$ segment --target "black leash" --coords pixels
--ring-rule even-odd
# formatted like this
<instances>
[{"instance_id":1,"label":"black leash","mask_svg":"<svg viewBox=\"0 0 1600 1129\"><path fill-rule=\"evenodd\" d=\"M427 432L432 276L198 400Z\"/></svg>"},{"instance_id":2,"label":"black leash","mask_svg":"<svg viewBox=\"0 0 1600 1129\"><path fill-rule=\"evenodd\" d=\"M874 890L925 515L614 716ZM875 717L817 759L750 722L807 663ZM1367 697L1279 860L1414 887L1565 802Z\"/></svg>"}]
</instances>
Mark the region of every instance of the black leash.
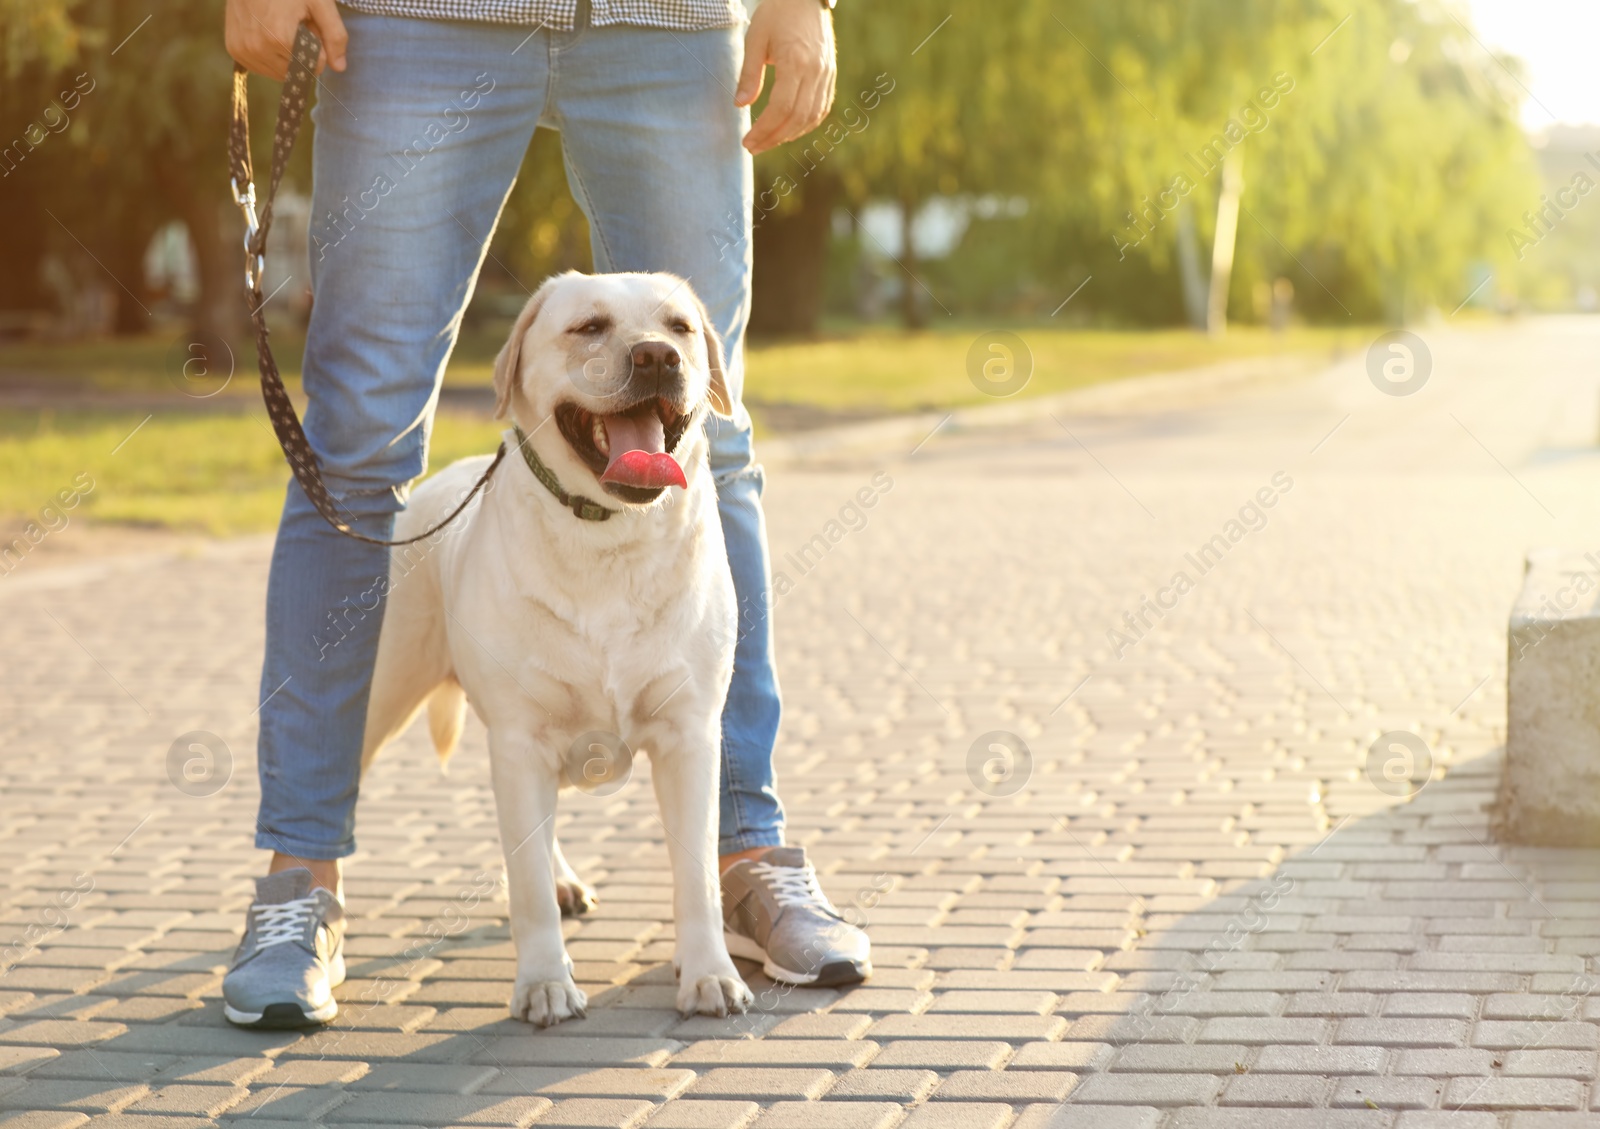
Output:
<instances>
[{"instance_id":1,"label":"black leash","mask_svg":"<svg viewBox=\"0 0 1600 1129\"><path fill-rule=\"evenodd\" d=\"M298 29L280 99L273 140L270 179L258 220L248 132L247 71L236 63L234 68L229 150L232 192L245 217L245 279L251 320L255 330L262 393L274 431L298 483L319 512L338 532L367 543L388 546L406 545L430 537L454 520L483 488L508 453L503 441L492 462L457 507L431 529L404 540L380 540L355 531L339 514L338 507L325 486L319 464L285 388L270 347L261 288L267 237L272 220L275 194L302 123L315 78L315 69L322 45L310 28L303 24Z\"/></svg>"}]
</instances>

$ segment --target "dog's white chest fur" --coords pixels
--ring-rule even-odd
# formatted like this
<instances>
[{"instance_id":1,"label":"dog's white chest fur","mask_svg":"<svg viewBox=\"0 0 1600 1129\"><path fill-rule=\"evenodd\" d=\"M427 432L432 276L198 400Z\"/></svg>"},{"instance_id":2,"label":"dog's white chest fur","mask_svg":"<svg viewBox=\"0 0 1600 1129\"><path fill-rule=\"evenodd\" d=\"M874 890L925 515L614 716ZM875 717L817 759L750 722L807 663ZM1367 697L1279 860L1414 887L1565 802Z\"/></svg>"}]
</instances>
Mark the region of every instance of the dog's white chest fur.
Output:
<instances>
[{"instance_id":1,"label":"dog's white chest fur","mask_svg":"<svg viewBox=\"0 0 1600 1129\"><path fill-rule=\"evenodd\" d=\"M434 582L452 594L444 628L456 676L486 725L499 713L504 721L558 734L605 731L643 749L678 715L663 708L693 671L711 673L727 662L736 629L733 592L708 475L660 509L646 514L622 512L604 523L585 522L541 496L545 488L508 458L501 482L463 516L465 526L430 553ZM440 474L437 489L418 506L445 512L479 470L469 461Z\"/></svg>"}]
</instances>

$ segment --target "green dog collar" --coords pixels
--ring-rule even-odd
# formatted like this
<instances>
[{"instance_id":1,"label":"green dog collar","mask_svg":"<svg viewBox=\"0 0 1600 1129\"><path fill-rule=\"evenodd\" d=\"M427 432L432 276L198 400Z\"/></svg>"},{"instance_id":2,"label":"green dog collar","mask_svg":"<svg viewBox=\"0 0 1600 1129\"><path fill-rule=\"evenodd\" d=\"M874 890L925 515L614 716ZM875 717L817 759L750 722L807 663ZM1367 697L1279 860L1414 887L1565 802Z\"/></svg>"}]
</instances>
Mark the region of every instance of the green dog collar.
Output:
<instances>
[{"instance_id":1,"label":"green dog collar","mask_svg":"<svg viewBox=\"0 0 1600 1129\"><path fill-rule=\"evenodd\" d=\"M539 458L528 437L519 427L514 425L514 433L526 464L535 477L555 496L562 506L568 508L580 519L590 521L604 521L609 519L616 511L603 506L584 496L571 494L564 490L553 471Z\"/></svg>"}]
</instances>

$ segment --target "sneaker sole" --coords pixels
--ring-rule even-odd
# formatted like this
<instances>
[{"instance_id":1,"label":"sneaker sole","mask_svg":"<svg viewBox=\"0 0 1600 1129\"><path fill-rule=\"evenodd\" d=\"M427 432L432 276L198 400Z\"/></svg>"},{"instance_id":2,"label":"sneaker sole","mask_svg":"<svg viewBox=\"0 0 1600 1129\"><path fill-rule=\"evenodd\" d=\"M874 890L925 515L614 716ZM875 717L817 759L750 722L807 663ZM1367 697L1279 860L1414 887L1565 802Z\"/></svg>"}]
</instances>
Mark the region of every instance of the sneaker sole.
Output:
<instances>
[{"instance_id":1,"label":"sneaker sole","mask_svg":"<svg viewBox=\"0 0 1600 1129\"><path fill-rule=\"evenodd\" d=\"M326 1025L338 1015L338 1002L330 998L329 1003L306 1012L298 1003L286 1002L268 1004L259 1012L242 1011L224 1002L224 1016L230 1023L241 1027L264 1030L294 1029ZM341 949L330 966L329 975L330 988L339 986L346 979L346 967Z\"/></svg>"},{"instance_id":2,"label":"sneaker sole","mask_svg":"<svg viewBox=\"0 0 1600 1129\"><path fill-rule=\"evenodd\" d=\"M293 1029L325 1025L333 1020L338 1012L337 1002L330 1000L328 1004L306 1013L297 1003L279 1003L267 1005L262 1012L244 1012L224 1004L224 1015L229 1022L237 1026L261 1030Z\"/></svg>"},{"instance_id":3,"label":"sneaker sole","mask_svg":"<svg viewBox=\"0 0 1600 1129\"><path fill-rule=\"evenodd\" d=\"M821 966L814 974L808 975L787 969L773 962L763 948L751 938L725 930L725 942L731 955L754 961L761 962L764 973L774 981L797 987L830 987L845 986L862 982L872 973L871 964L848 960L832 961Z\"/></svg>"}]
</instances>

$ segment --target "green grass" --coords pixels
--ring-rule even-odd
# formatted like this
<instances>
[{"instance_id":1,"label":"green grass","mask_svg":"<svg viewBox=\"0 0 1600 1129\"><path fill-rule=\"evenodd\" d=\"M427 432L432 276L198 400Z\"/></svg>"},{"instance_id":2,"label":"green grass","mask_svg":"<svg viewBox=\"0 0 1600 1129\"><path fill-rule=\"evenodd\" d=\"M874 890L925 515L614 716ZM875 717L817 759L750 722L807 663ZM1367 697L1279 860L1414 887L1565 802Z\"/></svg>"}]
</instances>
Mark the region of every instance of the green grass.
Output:
<instances>
[{"instance_id":1,"label":"green grass","mask_svg":"<svg viewBox=\"0 0 1600 1129\"><path fill-rule=\"evenodd\" d=\"M895 329L870 329L833 339L800 343L759 345L749 350L745 395L751 402L796 404L837 409L900 411L940 408L993 401L968 378L969 362L981 365L988 352L980 347L971 362L974 343L989 326L969 325L911 334ZM1057 393L1094 383L1136 375L1197 367L1237 357L1309 352L1328 354L1366 345L1376 330L1298 328L1279 335L1252 326L1233 330L1219 339L1185 330L1109 331L1020 326L1011 328L1032 355L1032 375L1019 397Z\"/></svg>"},{"instance_id":2,"label":"green grass","mask_svg":"<svg viewBox=\"0 0 1600 1129\"><path fill-rule=\"evenodd\" d=\"M48 527L51 516L42 510L86 473L93 483L70 518L198 531L219 536L269 530L276 524L288 475L286 463L261 409L245 414L190 415L158 414L133 431L147 413L0 411L0 515L9 515L0 529L9 539L30 519ZM441 467L463 456L494 450L501 429L500 424L441 413L433 435L431 466Z\"/></svg>"},{"instance_id":3,"label":"green grass","mask_svg":"<svg viewBox=\"0 0 1600 1129\"><path fill-rule=\"evenodd\" d=\"M101 392L142 397L148 403L122 409L0 410L0 531L10 536L85 473L95 482L72 517L224 535L272 529L279 511L287 470L258 398L253 350L247 342L237 348L233 380L212 402L228 410L202 414L159 410L162 399L183 402L168 373L174 368L174 337L62 345L0 346L0 381L61 388L89 406ZM762 431L764 417L782 419L780 405L813 409L813 416L877 414L989 401L968 379L968 352L984 326L970 325L914 333L871 327L816 341L756 345L748 352L746 393ZM1366 345L1374 330L1296 329L1281 335L1246 327L1217 340L1182 330L1139 332L1075 330L1052 326L1015 327L1033 357L1033 375L1019 396L1040 395L1143 373L1178 370L1236 357L1280 353L1332 353ZM446 412L437 419L429 464L436 469L466 455L494 450L501 425ZM449 385L488 385L504 326L486 325L465 332L446 379ZM301 340L278 332L274 347L290 387L297 385Z\"/></svg>"},{"instance_id":4,"label":"green grass","mask_svg":"<svg viewBox=\"0 0 1600 1129\"><path fill-rule=\"evenodd\" d=\"M916 334L893 328L865 327L798 343L755 343L747 352L746 396L755 402L797 404L821 408L896 411L983 402L989 398L968 379L969 352L987 324L942 325ZM1195 367L1237 357L1300 352L1330 353L1365 346L1378 331L1372 328L1296 328L1278 335L1257 327L1237 327L1219 339L1185 330L1112 331L1026 325L1011 327L1032 354L1033 374L1021 396L1047 394L1119 377ZM175 336L64 344L0 345L0 382L25 377L32 383L90 390L179 395L170 378L184 356ZM465 387L490 385L494 357L503 341L507 326L496 323L470 327L462 335L446 375L446 385ZM250 341L235 344L234 376L220 396L256 401L256 363ZM276 330L272 338L281 373L292 387L298 380L303 337Z\"/></svg>"}]
</instances>

